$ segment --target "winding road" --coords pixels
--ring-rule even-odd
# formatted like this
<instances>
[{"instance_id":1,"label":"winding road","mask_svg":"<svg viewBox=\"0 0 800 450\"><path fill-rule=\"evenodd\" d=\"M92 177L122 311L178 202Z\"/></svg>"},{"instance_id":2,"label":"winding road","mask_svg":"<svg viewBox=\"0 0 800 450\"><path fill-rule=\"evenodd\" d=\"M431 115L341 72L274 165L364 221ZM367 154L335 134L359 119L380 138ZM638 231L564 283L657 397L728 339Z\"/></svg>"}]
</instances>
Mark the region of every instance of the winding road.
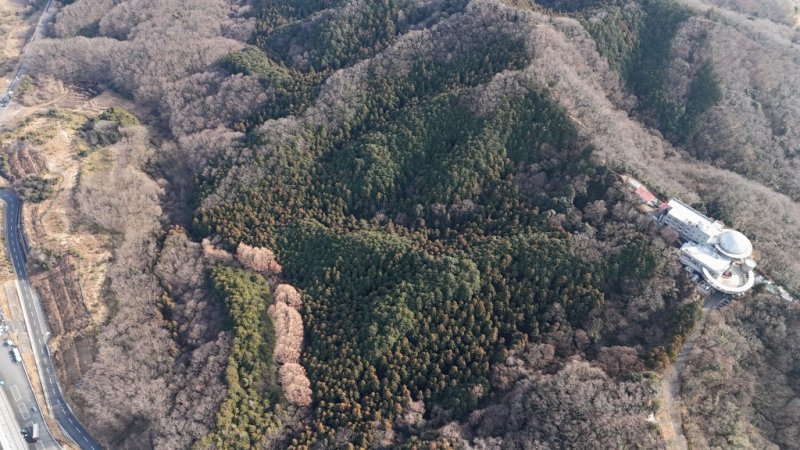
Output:
<instances>
[{"instance_id":1,"label":"winding road","mask_svg":"<svg viewBox=\"0 0 800 450\"><path fill-rule=\"evenodd\" d=\"M45 315L40 302L30 287L24 259L24 251L20 239L22 234L19 228L22 202L13 194L4 190L0 190L0 198L6 205L5 233L6 245L16 276L17 291L22 305L22 310L31 344L31 349L41 379L47 405L61 428L75 443L83 449L98 450L102 448L91 436L74 415L65 399L58 383L57 373L53 364L47 344L50 333L47 328ZM46 429L42 423L39 429Z\"/></svg>"},{"instance_id":2,"label":"winding road","mask_svg":"<svg viewBox=\"0 0 800 450\"><path fill-rule=\"evenodd\" d=\"M9 324L18 332L26 330L31 346L20 346L23 357L30 351L35 362L48 408L64 433L81 449L98 450L102 448L91 436L75 416L65 399L58 383L57 373L53 364L47 342L50 336L45 315L41 303L31 288L25 264L25 252L21 241L23 234L19 228L21 224L21 200L9 191L0 190L0 198L5 204L5 238L6 246L16 277L16 293L20 301L23 323L17 313L17 323ZM13 361L10 356L4 359L0 353L0 376L3 380L0 396L0 419L4 436L8 434L9 420L17 420L16 433L8 437L8 448L19 448L21 430L35 423L39 424L40 438L38 443L29 445L35 448L61 448L50 432L37 405L28 373L23 365ZM41 13L28 43L43 37L43 25L54 15L53 0L49 0ZM6 94L13 102L13 91L27 72L25 62L27 43L14 77L9 84ZM11 102L0 106L0 125ZM15 306L9 297L12 310Z\"/></svg>"},{"instance_id":3,"label":"winding road","mask_svg":"<svg viewBox=\"0 0 800 450\"><path fill-rule=\"evenodd\" d=\"M4 344L5 352L0 352L0 376L2 376L4 394L11 406L12 416L4 416L5 421L16 420L16 434L19 435L21 429L30 427L34 423L39 425L41 437L41 448L60 448L47 427L41 413L36 406L37 402L29 380L29 375L24 365L16 362L8 354L10 347ZM14 313L14 321L7 317L7 324L12 332L25 334L27 329L28 315L17 306L15 300L24 297L22 286L26 278L20 279L18 266L24 268L24 261L19 249L19 242L7 233L5 237L10 260L17 276L14 287L8 285L4 287L9 306ZM0 194L0 198L6 205L6 215L5 228L7 232L13 229L16 234L16 226L12 224L12 215L18 218L19 206L19 201L15 199L11 193L3 190ZM23 354L33 353L34 344L29 345L20 338L16 343ZM12 205L15 200L17 214L12 213ZM12 245L11 240L16 241L16 245Z\"/></svg>"}]
</instances>

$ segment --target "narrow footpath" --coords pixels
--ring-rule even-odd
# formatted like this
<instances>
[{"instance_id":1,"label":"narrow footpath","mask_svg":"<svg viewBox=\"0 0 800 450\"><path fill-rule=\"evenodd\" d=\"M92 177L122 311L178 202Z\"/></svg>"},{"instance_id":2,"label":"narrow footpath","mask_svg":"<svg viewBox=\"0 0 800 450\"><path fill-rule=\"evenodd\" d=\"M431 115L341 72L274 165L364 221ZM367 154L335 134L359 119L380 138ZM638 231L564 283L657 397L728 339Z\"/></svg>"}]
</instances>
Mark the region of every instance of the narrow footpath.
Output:
<instances>
[{"instance_id":1,"label":"narrow footpath","mask_svg":"<svg viewBox=\"0 0 800 450\"><path fill-rule=\"evenodd\" d=\"M680 406L680 396L683 370L687 356L691 353L694 343L704 328L708 315L726 295L715 291L707 295L704 300L702 317L684 343L674 363L665 370L662 379L661 392L663 404L666 405L670 422L671 432L668 441L669 448L675 450L688 450L688 443L683 430Z\"/></svg>"}]
</instances>

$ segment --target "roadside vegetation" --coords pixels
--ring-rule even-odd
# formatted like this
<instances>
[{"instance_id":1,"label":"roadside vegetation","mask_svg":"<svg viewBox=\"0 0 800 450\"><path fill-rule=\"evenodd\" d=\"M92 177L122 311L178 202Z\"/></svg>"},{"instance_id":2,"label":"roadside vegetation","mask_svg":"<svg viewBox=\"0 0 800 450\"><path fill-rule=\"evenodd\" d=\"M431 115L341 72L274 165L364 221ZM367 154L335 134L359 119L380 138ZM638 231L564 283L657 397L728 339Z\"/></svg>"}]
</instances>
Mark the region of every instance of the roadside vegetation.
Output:
<instances>
[{"instance_id":1,"label":"roadside vegetation","mask_svg":"<svg viewBox=\"0 0 800 450\"><path fill-rule=\"evenodd\" d=\"M790 259L799 242L800 206L753 181L765 178L734 166L734 174L702 149L718 124L739 114L730 104L745 88L720 70L720 35L733 26L665 0L618 2L546 2L535 8L493 0L345 0L255 1L250 9L219 0L75 1L59 11L52 36L31 49L31 66L37 77L53 76L70 85L110 88L130 104L87 116L74 151L82 165L72 199L83 219L113 238L114 255L108 271L108 318L97 334L97 357L80 381L69 388L90 428L104 445L114 448L405 448L491 445L512 448L663 447L663 437L647 417L657 409L658 372L674 359L699 318L701 305L670 245L614 175L629 171L667 194L679 194L752 235L763 265L791 284L798 264ZM772 133L790 149L795 144L790 97L771 98L759 88ZM788 171L776 176L777 190L792 195ZM10 155L0 169L13 173ZM131 349L130 336L143 340Z\"/></svg>"},{"instance_id":2,"label":"roadside vegetation","mask_svg":"<svg viewBox=\"0 0 800 450\"><path fill-rule=\"evenodd\" d=\"M58 179L52 177L48 178L34 175L20 179L15 185L15 188L23 200L35 203L41 202L51 197L58 182Z\"/></svg>"}]
</instances>

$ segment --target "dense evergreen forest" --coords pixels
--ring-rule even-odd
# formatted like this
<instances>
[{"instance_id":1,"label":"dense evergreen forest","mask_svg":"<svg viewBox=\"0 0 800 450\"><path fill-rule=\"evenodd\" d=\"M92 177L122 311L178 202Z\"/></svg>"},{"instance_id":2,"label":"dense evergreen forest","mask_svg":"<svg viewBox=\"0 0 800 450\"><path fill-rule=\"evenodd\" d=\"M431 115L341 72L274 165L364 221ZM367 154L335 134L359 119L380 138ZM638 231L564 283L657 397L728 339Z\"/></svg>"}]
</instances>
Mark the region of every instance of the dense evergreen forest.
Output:
<instances>
[{"instance_id":1,"label":"dense evergreen forest","mask_svg":"<svg viewBox=\"0 0 800 450\"><path fill-rule=\"evenodd\" d=\"M644 179L663 196L676 195L748 232L763 253L758 263L791 286L795 263L780 242L797 242L792 171L778 173L769 183L786 198L741 175L763 182L770 161L753 157L754 165L725 167L706 145L720 123L734 130L734 118L717 116L740 98L718 63L715 16L669 0L520 2L493 0L159 0L74 0L59 13L47 39L30 52L36 76L112 90L136 108L135 115L116 107L88 120L79 131L88 144L77 157L103 152L113 154L112 186L84 177L75 197L84 215L114 235L116 256L111 289L123 315L112 316L97 337L99 356L85 380L97 393L75 385L69 389L94 435L114 448L501 448L665 448L664 436L648 417L659 412L659 374L676 356L701 314L701 300L674 255L675 236L658 228L617 176L623 171ZM159 336L147 361L127 360L147 368L145 379L112 391L124 371L106 371L111 355L125 351L123 328ZM152 408L129 408L119 399L145 388L151 377L170 387ZM789 147L793 131L789 124L770 151ZM133 298L126 286L145 282L149 292ZM44 182L32 181L27 192L34 201ZM757 110L777 117L780 101ZM129 271L125 257L146 248ZM146 222L133 233L125 227Z\"/></svg>"},{"instance_id":2,"label":"dense evergreen forest","mask_svg":"<svg viewBox=\"0 0 800 450\"><path fill-rule=\"evenodd\" d=\"M632 207L615 186L616 177L592 161L592 146L579 136L572 120L539 86L520 84L513 96L500 93L489 110L477 110L477 88L504 70L518 70L531 62L524 39L500 32L467 43L471 47L446 59L422 58L389 77L377 63L367 68L357 105L339 123L330 125L301 124L296 137L281 143L259 123L293 114L318 95L320 74L342 68L390 44L398 33L425 18L425 11L412 11L402 24L396 23L404 1L371 2L357 13L328 9L324 20L314 16L312 32L297 22L327 4L292 2L292 7L262 1L256 44L222 59L225 70L254 75L279 93L275 102L240 125L249 132L240 155L216 162L216 169L201 178L200 194L214 195L236 170L264 170L264 177L239 185L211 207L201 207L194 224L199 234L219 236L231 248L240 242L274 249L289 281L304 290L305 360L314 393L313 419L306 429L291 439L292 446L370 445L377 423L396 420L409 402L423 401L428 409L458 420L486 401L491 391L490 370L514 349L558 333L586 335L582 350L591 353L617 339L613 332L589 328L604 309L618 307L609 298L636 291L664 264L650 242L654 239L644 222L609 216L607 209ZM640 342L639 358L651 368L660 367L677 349L697 316L683 313L680 299L661 287L657 294L669 299L663 313L676 318L661 323L661 336ZM587 235L609 249L600 260L575 254L575 235ZM304 45L302 61L291 57L297 44ZM568 344L560 356L583 352ZM606 227L605 236L596 235L596 226ZM444 12L459 5L444 4Z\"/></svg>"},{"instance_id":3,"label":"dense evergreen forest","mask_svg":"<svg viewBox=\"0 0 800 450\"><path fill-rule=\"evenodd\" d=\"M210 276L216 293L225 303L234 333L226 374L227 397L217 414L217 429L213 435L207 436L200 446L243 448L255 447L263 436L278 425L268 409L261 405L277 405L280 392L277 388L275 369L272 363L272 353L274 346L274 328L265 310L270 298L269 286L263 277L225 266L218 266L211 270Z\"/></svg>"}]
</instances>

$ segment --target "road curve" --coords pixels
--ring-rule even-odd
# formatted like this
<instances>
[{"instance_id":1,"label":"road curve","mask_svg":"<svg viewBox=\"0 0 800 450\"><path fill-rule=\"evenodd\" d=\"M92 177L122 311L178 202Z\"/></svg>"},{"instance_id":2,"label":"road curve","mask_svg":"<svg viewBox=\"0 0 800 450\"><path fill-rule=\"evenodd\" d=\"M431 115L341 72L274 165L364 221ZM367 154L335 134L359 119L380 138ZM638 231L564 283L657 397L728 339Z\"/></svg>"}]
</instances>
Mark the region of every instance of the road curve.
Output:
<instances>
[{"instance_id":1,"label":"road curve","mask_svg":"<svg viewBox=\"0 0 800 450\"><path fill-rule=\"evenodd\" d=\"M47 345L50 333L47 327L44 312L38 299L31 289L24 261L24 251L20 239L22 234L19 228L21 221L21 200L9 191L0 190L0 198L6 205L6 218L5 222L6 244L17 279L18 289L33 353L45 394L45 399L54 417L62 429L81 449L98 450L102 448L92 437L74 415L65 399L58 383L58 378Z\"/></svg>"},{"instance_id":2,"label":"road curve","mask_svg":"<svg viewBox=\"0 0 800 450\"><path fill-rule=\"evenodd\" d=\"M65 399L58 383L57 373L53 364L47 344L50 334L41 304L31 289L25 265L25 251L20 241L22 234L19 228L21 221L21 200L9 191L0 190L0 198L6 205L6 245L16 276L18 293L34 359L38 370L47 405L63 432L82 449L91 450L103 449L92 437L74 415ZM41 14L28 43L35 41L43 36L43 24L53 16L56 8L52 8L53 0L48 0ZM27 72L24 60L27 53L27 43L16 72L7 89L6 93L13 102L13 91L18 83ZM16 420L23 424L31 416L44 424L41 412L31 406L32 414L25 409L25 414L20 418L21 409ZM22 396L21 402L27 399L30 404L35 404L29 382L26 390L23 383L16 383L26 391L24 395L16 391L12 393ZM41 426L42 434L46 433L48 442L59 448L46 426ZM0 106L0 124L11 103ZM13 367L9 367L5 372L12 374Z\"/></svg>"}]
</instances>

